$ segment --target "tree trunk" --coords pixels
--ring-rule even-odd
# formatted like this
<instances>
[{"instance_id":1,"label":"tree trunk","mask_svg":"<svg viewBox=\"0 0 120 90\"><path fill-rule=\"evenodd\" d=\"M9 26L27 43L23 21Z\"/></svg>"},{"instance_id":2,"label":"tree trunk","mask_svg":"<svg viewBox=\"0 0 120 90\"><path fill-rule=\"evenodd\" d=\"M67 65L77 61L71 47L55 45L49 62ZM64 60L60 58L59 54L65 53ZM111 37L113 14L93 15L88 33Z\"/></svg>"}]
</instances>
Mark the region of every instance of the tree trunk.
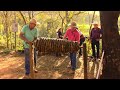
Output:
<instances>
[{"instance_id":1,"label":"tree trunk","mask_svg":"<svg viewBox=\"0 0 120 90\"><path fill-rule=\"evenodd\" d=\"M94 11L92 19L92 22L90 24L89 35L90 36L92 25L93 21L94 23L95 12L96 11Z\"/></svg>"},{"instance_id":2,"label":"tree trunk","mask_svg":"<svg viewBox=\"0 0 120 90\"><path fill-rule=\"evenodd\" d=\"M61 26L62 30L62 34L63 33L63 29L64 19L60 19L62 20Z\"/></svg>"},{"instance_id":3,"label":"tree trunk","mask_svg":"<svg viewBox=\"0 0 120 90\"><path fill-rule=\"evenodd\" d=\"M120 44L119 46L120 42L120 38L118 30L118 20L119 14L120 12L116 11L101 11L100 13L101 27L103 31L103 48L105 52L105 54L103 64L103 68L101 78L104 79L120 79Z\"/></svg>"},{"instance_id":4,"label":"tree trunk","mask_svg":"<svg viewBox=\"0 0 120 90\"><path fill-rule=\"evenodd\" d=\"M7 30L6 34L7 42L7 48L9 48L9 43L8 36L9 38L8 31L8 26L6 26L6 30Z\"/></svg>"},{"instance_id":5,"label":"tree trunk","mask_svg":"<svg viewBox=\"0 0 120 90\"><path fill-rule=\"evenodd\" d=\"M61 19L61 24L62 32L63 34L63 24L66 24L64 23L65 17L62 17L59 11L59 15Z\"/></svg>"},{"instance_id":6,"label":"tree trunk","mask_svg":"<svg viewBox=\"0 0 120 90\"><path fill-rule=\"evenodd\" d=\"M8 37L9 39L8 30L8 11L3 11L5 19L5 24L4 24L6 36L6 43L7 41L6 46L8 49L9 47L9 42Z\"/></svg>"},{"instance_id":7,"label":"tree trunk","mask_svg":"<svg viewBox=\"0 0 120 90\"><path fill-rule=\"evenodd\" d=\"M10 30L10 48L12 51L12 41L11 34L12 32Z\"/></svg>"},{"instance_id":8,"label":"tree trunk","mask_svg":"<svg viewBox=\"0 0 120 90\"><path fill-rule=\"evenodd\" d=\"M34 11L31 11L32 15L32 18L34 18Z\"/></svg>"},{"instance_id":9,"label":"tree trunk","mask_svg":"<svg viewBox=\"0 0 120 90\"><path fill-rule=\"evenodd\" d=\"M32 17L31 16L31 11L28 11L29 21L30 21Z\"/></svg>"},{"instance_id":10,"label":"tree trunk","mask_svg":"<svg viewBox=\"0 0 120 90\"><path fill-rule=\"evenodd\" d=\"M26 21L24 16L22 12L20 10L19 12L23 19L24 23L25 25L26 23Z\"/></svg>"},{"instance_id":11,"label":"tree trunk","mask_svg":"<svg viewBox=\"0 0 120 90\"><path fill-rule=\"evenodd\" d=\"M65 18L66 22L65 27L65 32L66 30L68 26L67 26L69 22L68 11L65 11Z\"/></svg>"}]
</instances>

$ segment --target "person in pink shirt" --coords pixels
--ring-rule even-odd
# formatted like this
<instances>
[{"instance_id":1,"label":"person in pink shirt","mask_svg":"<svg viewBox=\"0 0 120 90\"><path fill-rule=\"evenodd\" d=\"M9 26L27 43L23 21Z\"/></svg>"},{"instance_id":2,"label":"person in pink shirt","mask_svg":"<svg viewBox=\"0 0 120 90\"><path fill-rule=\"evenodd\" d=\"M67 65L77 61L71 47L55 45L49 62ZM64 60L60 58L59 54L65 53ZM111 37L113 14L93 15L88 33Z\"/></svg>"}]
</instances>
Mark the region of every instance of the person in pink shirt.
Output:
<instances>
[{"instance_id":1,"label":"person in pink shirt","mask_svg":"<svg viewBox=\"0 0 120 90\"><path fill-rule=\"evenodd\" d=\"M64 39L68 38L69 41L78 41L76 42L80 43L80 32L78 30L75 22L72 22L69 29L68 28L64 36ZM71 68L71 73L74 73L76 68L76 52L70 52Z\"/></svg>"}]
</instances>

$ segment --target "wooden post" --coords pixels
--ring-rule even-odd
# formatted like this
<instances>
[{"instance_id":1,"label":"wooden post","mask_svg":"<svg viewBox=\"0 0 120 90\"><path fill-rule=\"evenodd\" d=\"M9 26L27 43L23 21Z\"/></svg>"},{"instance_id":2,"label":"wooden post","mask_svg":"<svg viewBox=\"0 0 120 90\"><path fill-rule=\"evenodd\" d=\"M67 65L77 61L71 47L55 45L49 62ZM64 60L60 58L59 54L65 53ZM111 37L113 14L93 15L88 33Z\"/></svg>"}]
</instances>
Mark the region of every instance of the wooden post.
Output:
<instances>
[{"instance_id":1,"label":"wooden post","mask_svg":"<svg viewBox=\"0 0 120 90\"><path fill-rule=\"evenodd\" d=\"M87 52L86 47L86 43L84 43L83 46L83 54L84 66L84 79L88 79L87 74Z\"/></svg>"},{"instance_id":2,"label":"wooden post","mask_svg":"<svg viewBox=\"0 0 120 90\"><path fill-rule=\"evenodd\" d=\"M102 66L102 64L104 56L104 52L103 50L102 56L100 61L98 70L97 74L96 79L99 79L100 73Z\"/></svg>"},{"instance_id":3,"label":"wooden post","mask_svg":"<svg viewBox=\"0 0 120 90\"><path fill-rule=\"evenodd\" d=\"M15 33L15 53L16 51L16 31Z\"/></svg>"},{"instance_id":4,"label":"wooden post","mask_svg":"<svg viewBox=\"0 0 120 90\"><path fill-rule=\"evenodd\" d=\"M16 33L18 30L18 24L16 22L16 14L14 10L14 23L13 30L15 33L15 53L16 51Z\"/></svg>"},{"instance_id":5,"label":"wooden post","mask_svg":"<svg viewBox=\"0 0 120 90\"><path fill-rule=\"evenodd\" d=\"M31 79L34 79L34 46L32 45L30 45L30 75Z\"/></svg>"}]
</instances>

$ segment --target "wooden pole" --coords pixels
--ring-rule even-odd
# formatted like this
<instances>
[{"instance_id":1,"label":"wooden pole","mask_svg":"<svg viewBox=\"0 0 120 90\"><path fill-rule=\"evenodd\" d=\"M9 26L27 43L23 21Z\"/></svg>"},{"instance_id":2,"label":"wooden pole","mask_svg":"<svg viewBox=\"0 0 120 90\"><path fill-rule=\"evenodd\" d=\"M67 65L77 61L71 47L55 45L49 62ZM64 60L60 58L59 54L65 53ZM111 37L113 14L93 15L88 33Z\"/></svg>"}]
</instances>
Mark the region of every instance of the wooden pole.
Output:
<instances>
[{"instance_id":1,"label":"wooden pole","mask_svg":"<svg viewBox=\"0 0 120 90\"><path fill-rule=\"evenodd\" d=\"M15 33L15 53L16 51L16 31Z\"/></svg>"},{"instance_id":2,"label":"wooden pole","mask_svg":"<svg viewBox=\"0 0 120 90\"><path fill-rule=\"evenodd\" d=\"M83 54L84 66L84 79L88 79L87 74L87 52L86 47L86 43L84 43L83 46Z\"/></svg>"},{"instance_id":3,"label":"wooden pole","mask_svg":"<svg viewBox=\"0 0 120 90\"><path fill-rule=\"evenodd\" d=\"M103 59L104 55L104 51L103 50L102 56L100 61L98 70L97 74L96 79L99 79L100 73L102 66Z\"/></svg>"},{"instance_id":4,"label":"wooden pole","mask_svg":"<svg viewBox=\"0 0 120 90\"><path fill-rule=\"evenodd\" d=\"M34 46L32 45L30 45L30 75L31 79L34 79L35 75L34 74Z\"/></svg>"},{"instance_id":5,"label":"wooden pole","mask_svg":"<svg viewBox=\"0 0 120 90\"><path fill-rule=\"evenodd\" d=\"M15 53L16 51L16 32L14 29L15 35ZM16 22L16 18L15 11L14 12L14 22ZM15 25L14 28L15 29Z\"/></svg>"}]
</instances>

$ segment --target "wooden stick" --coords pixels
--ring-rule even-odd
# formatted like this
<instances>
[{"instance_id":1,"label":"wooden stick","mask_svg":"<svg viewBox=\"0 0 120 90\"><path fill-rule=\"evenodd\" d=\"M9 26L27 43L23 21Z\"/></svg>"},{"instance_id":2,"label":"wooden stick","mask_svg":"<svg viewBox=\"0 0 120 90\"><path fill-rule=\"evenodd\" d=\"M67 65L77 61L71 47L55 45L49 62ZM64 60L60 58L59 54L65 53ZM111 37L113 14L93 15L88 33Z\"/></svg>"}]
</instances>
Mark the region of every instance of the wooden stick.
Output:
<instances>
[{"instance_id":1,"label":"wooden stick","mask_svg":"<svg viewBox=\"0 0 120 90\"><path fill-rule=\"evenodd\" d=\"M103 50L102 56L100 61L98 70L96 78L97 80L99 78L101 67L103 60L104 55L104 51Z\"/></svg>"},{"instance_id":2,"label":"wooden stick","mask_svg":"<svg viewBox=\"0 0 120 90\"><path fill-rule=\"evenodd\" d=\"M34 50L33 45L30 45L30 75L31 79L34 79Z\"/></svg>"},{"instance_id":3,"label":"wooden stick","mask_svg":"<svg viewBox=\"0 0 120 90\"><path fill-rule=\"evenodd\" d=\"M87 52L86 47L86 43L84 43L83 46L83 53L84 65L84 79L88 79L87 72Z\"/></svg>"}]
</instances>

